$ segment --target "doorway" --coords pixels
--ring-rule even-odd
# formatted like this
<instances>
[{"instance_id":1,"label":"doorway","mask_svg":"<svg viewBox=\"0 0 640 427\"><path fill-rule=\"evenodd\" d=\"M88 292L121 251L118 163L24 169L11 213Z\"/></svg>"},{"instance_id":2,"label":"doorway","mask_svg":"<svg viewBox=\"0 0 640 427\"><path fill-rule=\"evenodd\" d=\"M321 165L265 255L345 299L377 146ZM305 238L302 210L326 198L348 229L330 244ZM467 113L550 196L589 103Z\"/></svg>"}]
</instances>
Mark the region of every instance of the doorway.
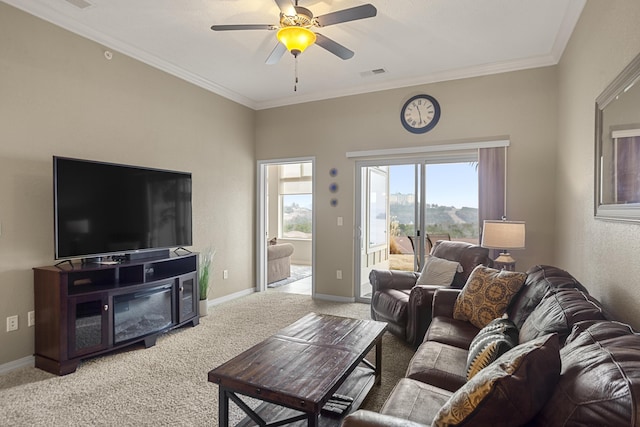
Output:
<instances>
[{"instance_id":1,"label":"doorway","mask_svg":"<svg viewBox=\"0 0 640 427\"><path fill-rule=\"evenodd\" d=\"M258 162L257 239L256 287L257 291L297 293L312 296L315 291L313 276L314 260L314 239L315 223L314 194L315 182L313 174L315 158L296 158Z\"/></svg>"},{"instance_id":2,"label":"doorway","mask_svg":"<svg viewBox=\"0 0 640 427\"><path fill-rule=\"evenodd\" d=\"M364 161L356 162L356 198L360 202L356 204L356 246L358 253L356 257L356 299L363 302L370 302L371 288L368 278L372 269L386 269L420 271L424 259L438 240L460 240L478 244L479 237L477 149L453 154L407 159Z\"/></svg>"}]
</instances>

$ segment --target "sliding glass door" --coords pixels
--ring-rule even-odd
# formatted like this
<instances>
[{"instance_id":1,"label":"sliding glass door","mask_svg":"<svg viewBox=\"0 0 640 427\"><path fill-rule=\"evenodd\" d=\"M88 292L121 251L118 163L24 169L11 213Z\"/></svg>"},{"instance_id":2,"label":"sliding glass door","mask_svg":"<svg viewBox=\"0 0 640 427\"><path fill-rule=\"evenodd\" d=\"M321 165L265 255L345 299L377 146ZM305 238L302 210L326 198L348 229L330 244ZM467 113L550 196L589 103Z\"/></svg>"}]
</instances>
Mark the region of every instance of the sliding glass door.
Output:
<instances>
[{"instance_id":1,"label":"sliding glass door","mask_svg":"<svg viewBox=\"0 0 640 427\"><path fill-rule=\"evenodd\" d=\"M414 159L366 161L357 163L358 175L357 191L359 203L356 209L357 221L357 245L359 252L356 271L357 299L366 302L370 297L371 287L368 280L369 272L373 269L385 269L419 271L426 256L438 240L461 240L477 244L479 236L477 150L453 155Z\"/></svg>"}]
</instances>

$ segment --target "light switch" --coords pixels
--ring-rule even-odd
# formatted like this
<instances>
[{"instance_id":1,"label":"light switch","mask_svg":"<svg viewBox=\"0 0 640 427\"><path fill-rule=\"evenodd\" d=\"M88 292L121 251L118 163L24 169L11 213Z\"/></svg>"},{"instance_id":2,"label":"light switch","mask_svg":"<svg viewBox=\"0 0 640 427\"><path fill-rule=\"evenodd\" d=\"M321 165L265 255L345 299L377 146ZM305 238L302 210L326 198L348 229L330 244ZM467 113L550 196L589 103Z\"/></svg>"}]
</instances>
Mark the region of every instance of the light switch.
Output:
<instances>
[{"instance_id":1,"label":"light switch","mask_svg":"<svg viewBox=\"0 0 640 427\"><path fill-rule=\"evenodd\" d=\"M343 226L343 217L339 216L338 218L337 216L337 226Z\"/></svg>"}]
</instances>

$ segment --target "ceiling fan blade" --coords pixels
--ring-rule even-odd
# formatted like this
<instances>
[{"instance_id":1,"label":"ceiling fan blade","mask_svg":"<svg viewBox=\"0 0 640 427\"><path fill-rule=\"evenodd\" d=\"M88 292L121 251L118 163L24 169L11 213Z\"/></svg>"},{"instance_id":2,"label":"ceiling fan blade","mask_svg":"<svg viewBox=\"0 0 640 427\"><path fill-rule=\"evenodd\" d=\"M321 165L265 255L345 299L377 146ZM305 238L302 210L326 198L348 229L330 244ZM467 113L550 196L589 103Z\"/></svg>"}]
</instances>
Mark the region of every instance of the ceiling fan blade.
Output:
<instances>
[{"instance_id":1,"label":"ceiling fan blade","mask_svg":"<svg viewBox=\"0 0 640 427\"><path fill-rule=\"evenodd\" d=\"M376 16L377 10L373 5L369 4L363 5L337 11L316 17L316 19L318 26L323 27L340 23L372 17Z\"/></svg>"},{"instance_id":2,"label":"ceiling fan blade","mask_svg":"<svg viewBox=\"0 0 640 427\"><path fill-rule=\"evenodd\" d=\"M210 30L217 31L242 30L273 30L279 27L269 24L239 24L237 25L212 25Z\"/></svg>"},{"instance_id":3,"label":"ceiling fan blade","mask_svg":"<svg viewBox=\"0 0 640 427\"><path fill-rule=\"evenodd\" d=\"M352 58L355 53L342 45L323 35L316 32L316 44L344 60Z\"/></svg>"},{"instance_id":4,"label":"ceiling fan blade","mask_svg":"<svg viewBox=\"0 0 640 427\"><path fill-rule=\"evenodd\" d=\"M287 50L286 46L279 42L277 44L265 62L268 65L273 65L277 63L281 58Z\"/></svg>"},{"instance_id":5,"label":"ceiling fan blade","mask_svg":"<svg viewBox=\"0 0 640 427\"><path fill-rule=\"evenodd\" d=\"M274 0L283 14L286 16L295 16L296 12L293 4L291 0Z\"/></svg>"}]
</instances>

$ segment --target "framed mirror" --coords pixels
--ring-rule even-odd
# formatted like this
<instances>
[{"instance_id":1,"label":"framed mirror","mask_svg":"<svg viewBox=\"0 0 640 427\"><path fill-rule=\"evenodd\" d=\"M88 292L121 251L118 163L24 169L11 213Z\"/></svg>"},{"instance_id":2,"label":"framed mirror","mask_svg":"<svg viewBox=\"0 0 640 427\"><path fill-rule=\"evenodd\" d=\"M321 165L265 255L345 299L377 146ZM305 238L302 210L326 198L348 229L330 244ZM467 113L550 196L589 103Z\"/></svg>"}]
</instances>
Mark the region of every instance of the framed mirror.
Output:
<instances>
[{"instance_id":1,"label":"framed mirror","mask_svg":"<svg viewBox=\"0 0 640 427\"><path fill-rule=\"evenodd\" d=\"M638 55L613 81L596 100L595 143L595 217L599 219L622 221L640 221L640 55Z\"/></svg>"}]
</instances>

